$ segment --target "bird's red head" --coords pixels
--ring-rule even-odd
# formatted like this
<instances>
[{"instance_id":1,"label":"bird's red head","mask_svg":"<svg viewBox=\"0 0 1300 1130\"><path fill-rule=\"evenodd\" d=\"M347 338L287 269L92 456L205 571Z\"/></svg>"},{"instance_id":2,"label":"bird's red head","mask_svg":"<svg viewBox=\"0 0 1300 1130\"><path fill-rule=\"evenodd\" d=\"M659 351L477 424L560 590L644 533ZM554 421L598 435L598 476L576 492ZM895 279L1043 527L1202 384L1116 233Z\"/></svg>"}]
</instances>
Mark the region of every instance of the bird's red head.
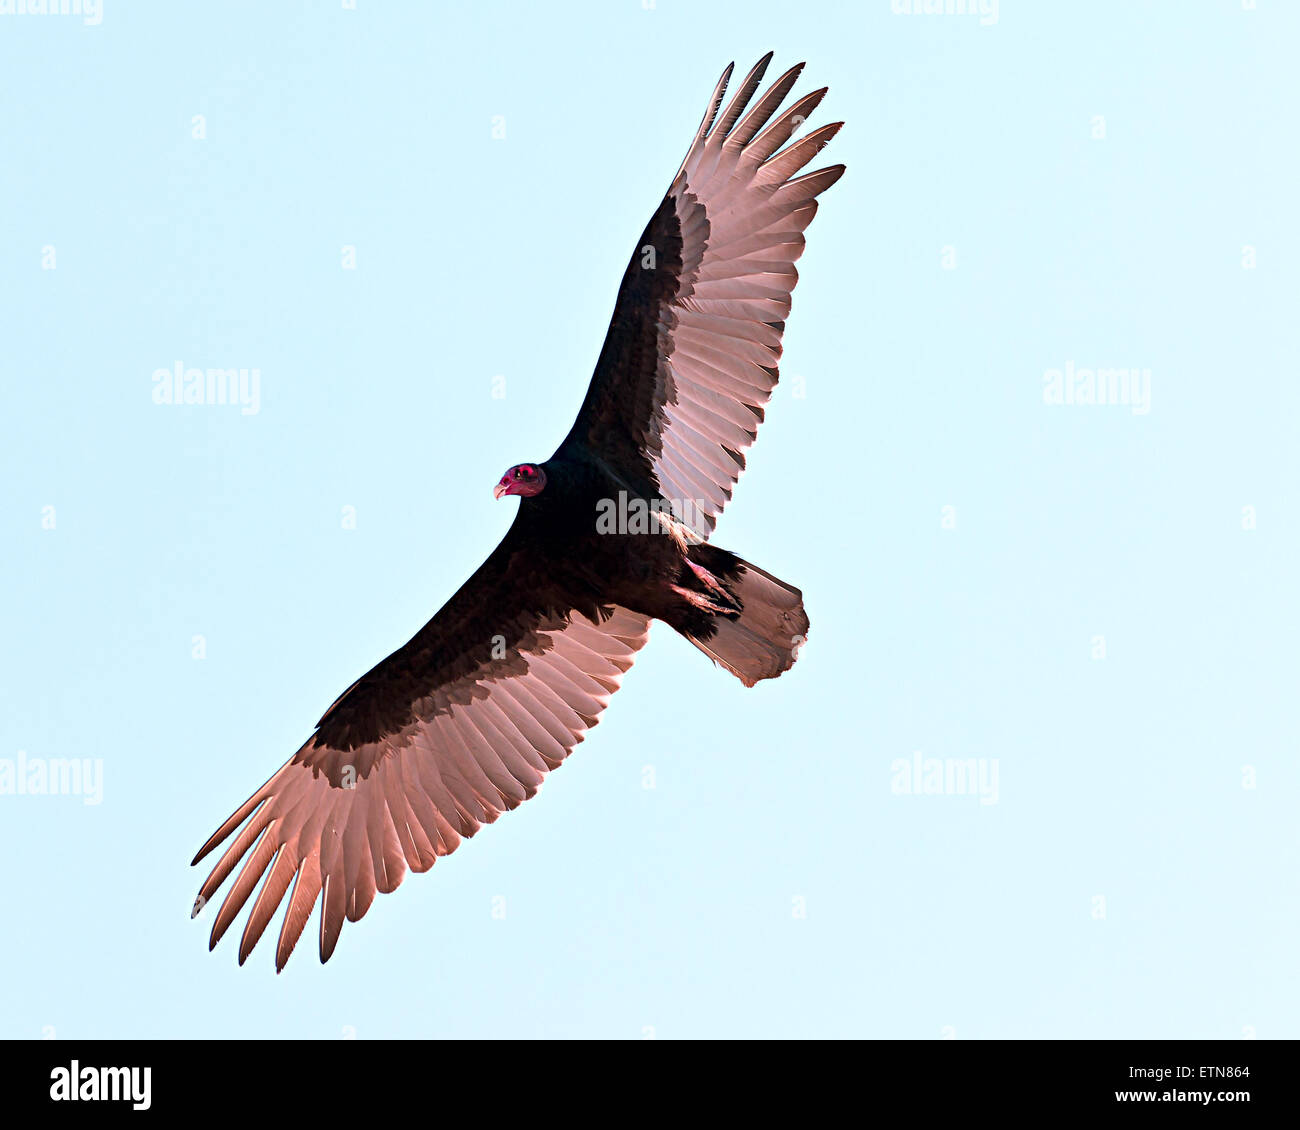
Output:
<instances>
[{"instance_id":1,"label":"bird's red head","mask_svg":"<svg viewBox=\"0 0 1300 1130\"><path fill-rule=\"evenodd\" d=\"M498 499L506 495L518 495L524 497L533 497L540 493L546 486L546 476L541 467L533 464L526 463L511 467L494 487L494 497Z\"/></svg>"}]
</instances>

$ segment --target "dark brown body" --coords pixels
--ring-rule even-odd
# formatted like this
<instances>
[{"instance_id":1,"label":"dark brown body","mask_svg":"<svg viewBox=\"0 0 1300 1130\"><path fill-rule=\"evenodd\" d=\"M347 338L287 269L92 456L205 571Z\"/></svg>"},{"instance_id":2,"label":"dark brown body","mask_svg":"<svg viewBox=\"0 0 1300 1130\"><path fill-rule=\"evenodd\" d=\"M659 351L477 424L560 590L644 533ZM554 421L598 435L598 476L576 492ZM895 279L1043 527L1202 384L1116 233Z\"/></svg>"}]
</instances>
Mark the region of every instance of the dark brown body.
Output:
<instances>
[{"instance_id":1,"label":"dark brown body","mask_svg":"<svg viewBox=\"0 0 1300 1130\"><path fill-rule=\"evenodd\" d=\"M648 532L630 532L625 523L611 532L597 520L612 508L622 513L644 514L663 503L651 485L626 481L588 457L558 455L542 465L547 485L539 496L521 499L519 516L510 532L528 536L532 545L550 561L552 581L574 599L583 598L617 604L664 622L688 636L708 638L718 608L736 602L733 592L729 601L687 564L690 560L727 590L741 560L729 551L674 535L671 525L651 518Z\"/></svg>"}]
</instances>

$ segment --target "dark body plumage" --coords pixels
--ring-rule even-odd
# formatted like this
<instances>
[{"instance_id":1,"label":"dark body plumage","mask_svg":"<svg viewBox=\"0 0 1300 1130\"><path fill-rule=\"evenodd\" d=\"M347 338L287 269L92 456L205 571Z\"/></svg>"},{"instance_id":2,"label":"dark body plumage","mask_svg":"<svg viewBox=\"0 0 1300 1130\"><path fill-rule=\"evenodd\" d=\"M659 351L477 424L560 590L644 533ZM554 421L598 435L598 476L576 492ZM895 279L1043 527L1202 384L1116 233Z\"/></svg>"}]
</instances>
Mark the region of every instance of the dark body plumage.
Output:
<instances>
[{"instance_id":1,"label":"dark body plumage","mask_svg":"<svg viewBox=\"0 0 1300 1130\"><path fill-rule=\"evenodd\" d=\"M352 756L357 750L411 723L423 686L454 683L484 670L508 673L510 661L491 658L503 646L512 654L541 620L578 610L593 621L601 619L601 609L616 605L669 624L684 634L712 635L714 616L671 590L675 584L707 596L709 590L685 562L692 548L729 582L737 557L707 543L688 548L667 534L597 533L595 519L601 503L631 486L586 455L557 455L543 464L548 488L538 497L521 499L515 521L495 551L429 623L399 650L351 686L320 720L315 740L345 756L316 760L305 750L297 756L306 764L319 764L337 782L342 764L353 764L363 778L371 765ZM639 498L649 507L652 497L629 495L629 504Z\"/></svg>"},{"instance_id":2,"label":"dark body plumage","mask_svg":"<svg viewBox=\"0 0 1300 1130\"><path fill-rule=\"evenodd\" d=\"M283 967L319 901L321 959L332 955L344 922L364 916L377 893L394 890L408 869L423 871L501 813L531 797L598 719L656 620L664 622L749 686L789 670L809 630L800 591L707 540L734 487L777 379L782 336L806 229L817 209L817 196L842 175L842 165L795 176L840 128L838 122L788 142L826 92L814 91L777 113L803 66L789 70L753 102L770 55L742 80L728 106L721 106L731 67L718 85L684 162L633 251L585 399L570 433L546 463L519 465L498 484L498 494L519 494L519 510L507 534L478 570L413 638L355 682L326 712L300 750L216 830L196 856L195 863L233 835L199 892L195 914L235 875L211 930L213 946L252 898L238 953L242 963L287 897L276 950L277 969Z\"/></svg>"}]
</instances>

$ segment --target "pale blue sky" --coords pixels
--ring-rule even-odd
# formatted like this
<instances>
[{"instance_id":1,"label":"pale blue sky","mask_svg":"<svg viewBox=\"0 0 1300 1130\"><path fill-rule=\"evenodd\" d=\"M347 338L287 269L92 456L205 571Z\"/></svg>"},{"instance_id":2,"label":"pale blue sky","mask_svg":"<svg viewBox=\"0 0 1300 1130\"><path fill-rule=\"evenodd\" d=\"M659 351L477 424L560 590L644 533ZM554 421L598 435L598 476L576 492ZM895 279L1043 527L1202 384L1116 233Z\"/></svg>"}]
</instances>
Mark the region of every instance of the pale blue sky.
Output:
<instances>
[{"instance_id":1,"label":"pale blue sky","mask_svg":"<svg viewBox=\"0 0 1300 1130\"><path fill-rule=\"evenodd\" d=\"M0 1036L573 1036L1172 1037L1297 1036L1297 520L1297 6L1279 1L1000 3L996 17L894 14L888 0L853 3L383 3L103 3L102 21L0 14L0 360L5 408L0 417L0 760L86 758L103 767L101 804L80 796L0 795L5 916L0 934ZM191 923L195 849L300 743L337 693L416 630L495 545L515 510L489 491L508 464L549 455L580 404L628 253L682 157L719 70L772 49L832 91L813 122L848 121L825 156L850 166L814 222L786 338L783 380L717 541L803 588L813 629L795 670L750 692L660 626L599 727L533 800L348 926L328 966L315 958L315 922L280 978L267 940L240 970L235 936L207 954L211 912ZM155 405L152 373L176 365L260 370L259 408ZM1044 373L1065 367L1149 370L1150 408L1044 403ZM901 770L916 754L997 769L997 795L901 795Z\"/></svg>"}]
</instances>

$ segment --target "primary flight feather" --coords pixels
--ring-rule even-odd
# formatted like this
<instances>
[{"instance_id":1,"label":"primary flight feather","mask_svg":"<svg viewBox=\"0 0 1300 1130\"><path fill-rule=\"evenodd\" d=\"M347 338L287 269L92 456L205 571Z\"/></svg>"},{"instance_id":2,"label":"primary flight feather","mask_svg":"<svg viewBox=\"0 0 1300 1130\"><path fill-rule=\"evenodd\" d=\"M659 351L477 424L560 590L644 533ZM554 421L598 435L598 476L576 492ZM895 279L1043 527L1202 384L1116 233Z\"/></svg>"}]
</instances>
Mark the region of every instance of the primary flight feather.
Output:
<instances>
[{"instance_id":1,"label":"primary flight feather","mask_svg":"<svg viewBox=\"0 0 1300 1130\"><path fill-rule=\"evenodd\" d=\"M549 460L512 466L494 487L494 496L519 495L519 510L504 539L471 578L411 640L355 682L326 712L303 747L229 818L199 850L195 864L233 835L198 894L196 915L235 874L212 926L213 947L253 898L238 950L242 964L286 900L276 948L276 971L283 968L318 901L320 960L334 952L344 920L360 920L378 892L393 891L409 869L423 872L483 826L531 796L596 722L658 618L748 685L789 670L809 629L800 591L707 540L736 482L777 379L782 336L806 229L817 210L817 196L842 176L842 164L798 175L841 126L834 122L788 143L827 91L817 89L778 114L803 65L782 74L753 104L771 53L753 68L722 108L732 66L724 71L680 169L633 252L585 400L572 429Z\"/></svg>"}]
</instances>

